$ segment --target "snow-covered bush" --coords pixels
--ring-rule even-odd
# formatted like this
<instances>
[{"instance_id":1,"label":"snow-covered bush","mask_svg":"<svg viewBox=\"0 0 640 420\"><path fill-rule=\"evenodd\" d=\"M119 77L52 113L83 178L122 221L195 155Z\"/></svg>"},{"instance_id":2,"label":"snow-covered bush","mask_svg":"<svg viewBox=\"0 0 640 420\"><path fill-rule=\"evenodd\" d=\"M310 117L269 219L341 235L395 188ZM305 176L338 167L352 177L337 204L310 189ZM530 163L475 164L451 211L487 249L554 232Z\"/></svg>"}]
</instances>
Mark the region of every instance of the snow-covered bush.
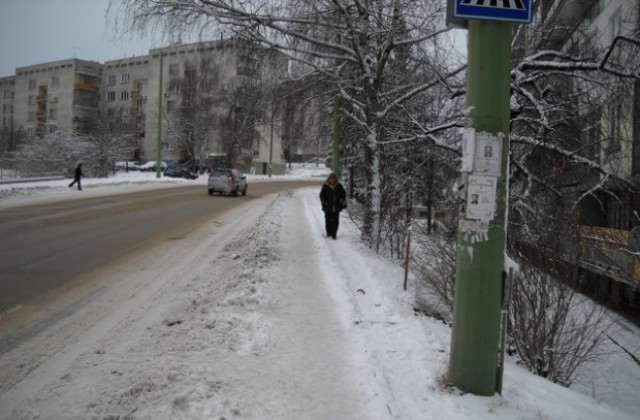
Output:
<instances>
[{"instance_id":1,"label":"snow-covered bush","mask_svg":"<svg viewBox=\"0 0 640 420\"><path fill-rule=\"evenodd\" d=\"M89 146L85 140L73 134L65 133L58 131L56 132L47 134L41 138L33 138L19 146L17 150L13 153L13 158L22 175L27 176L63 175L72 170L87 152Z\"/></svg>"},{"instance_id":2,"label":"snow-covered bush","mask_svg":"<svg viewBox=\"0 0 640 420\"><path fill-rule=\"evenodd\" d=\"M593 362L603 355L602 346L608 326L603 308L555 279L532 267L521 265L520 270L514 275L511 300L509 306L507 352L534 373L561 385L568 386L574 381L577 368L584 363Z\"/></svg>"},{"instance_id":3,"label":"snow-covered bush","mask_svg":"<svg viewBox=\"0 0 640 420\"><path fill-rule=\"evenodd\" d=\"M416 248L411 261L411 266L418 279L416 302L417 309L447 321L451 320L453 311L456 257L456 240L455 233L442 227L438 228L430 234L427 234L427 226L418 225L414 237Z\"/></svg>"}]
</instances>

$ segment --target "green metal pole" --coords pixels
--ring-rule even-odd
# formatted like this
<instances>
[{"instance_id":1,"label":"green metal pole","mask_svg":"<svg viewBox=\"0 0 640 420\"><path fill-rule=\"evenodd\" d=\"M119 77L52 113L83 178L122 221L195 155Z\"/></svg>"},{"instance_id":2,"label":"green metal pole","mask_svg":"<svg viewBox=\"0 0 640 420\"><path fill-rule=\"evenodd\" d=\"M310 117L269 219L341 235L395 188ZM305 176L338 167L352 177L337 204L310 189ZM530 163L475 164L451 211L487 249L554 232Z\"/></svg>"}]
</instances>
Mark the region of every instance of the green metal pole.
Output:
<instances>
[{"instance_id":1,"label":"green metal pole","mask_svg":"<svg viewBox=\"0 0 640 420\"><path fill-rule=\"evenodd\" d=\"M461 390L475 394L489 396L498 391L501 380L498 366L500 342L504 259L506 240L506 216L507 190L506 186L509 144L508 137L509 123L511 29L508 22L469 20L467 92L467 104L472 109L471 116L476 132L503 133L501 173L497 182L495 214L493 220L489 222L488 233L480 236L460 228L458 246L452 338L448 377L450 381Z\"/></svg>"},{"instance_id":2,"label":"green metal pole","mask_svg":"<svg viewBox=\"0 0 640 420\"><path fill-rule=\"evenodd\" d=\"M341 97L339 94L335 96L333 106L333 116L334 120L333 122L332 145L332 172L335 173L339 180L341 177L341 167L340 163L341 155L341 116L340 112L341 102Z\"/></svg>"},{"instance_id":3,"label":"green metal pole","mask_svg":"<svg viewBox=\"0 0 640 420\"><path fill-rule=\"evenodd\" d=\"M161 177L161 149L162 127L162 118L163 96L163 52L160 50L159 92L158 101L158 122L157 126L156 163L156 177L159 178Z\"/></svg>"}]
</instances>

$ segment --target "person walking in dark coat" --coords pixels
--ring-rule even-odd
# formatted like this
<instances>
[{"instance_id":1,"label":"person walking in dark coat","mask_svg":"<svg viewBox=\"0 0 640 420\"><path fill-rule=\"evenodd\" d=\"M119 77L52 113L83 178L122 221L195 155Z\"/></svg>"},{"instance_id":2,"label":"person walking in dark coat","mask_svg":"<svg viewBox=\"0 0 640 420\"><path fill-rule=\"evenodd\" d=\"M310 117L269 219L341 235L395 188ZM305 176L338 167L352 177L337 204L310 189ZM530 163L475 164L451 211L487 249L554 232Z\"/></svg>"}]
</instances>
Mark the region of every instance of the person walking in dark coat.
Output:
<instances>
[{"instance_id":1,"label":"person walking in dark coat","mask_svg":"<svg viewBox=\"0 0 640 420\"><path fill-rule=\"evenodd\" d=\"M81 177L83 176L82 167L82 163L79 163L75 169L74 178L73 182L69 184L69 188L70 187L77 183L77 186L78 190L82 190L81 185Z\"/></svg>"},{"instance_id":2,"label":"person walking in dark coat","mask_svg":"<svg viewBox=\"0 0 640 420\"><path fill-rule=\"evenodd\" d=\"M334 173L331 173L323 185L320 194L320 200L322 205L322 209L325 215L325 227L327 236L336 239L339 225L339 217L340 211L347 208L346 199L346 191Z\"/></svg>"}]
</instances>

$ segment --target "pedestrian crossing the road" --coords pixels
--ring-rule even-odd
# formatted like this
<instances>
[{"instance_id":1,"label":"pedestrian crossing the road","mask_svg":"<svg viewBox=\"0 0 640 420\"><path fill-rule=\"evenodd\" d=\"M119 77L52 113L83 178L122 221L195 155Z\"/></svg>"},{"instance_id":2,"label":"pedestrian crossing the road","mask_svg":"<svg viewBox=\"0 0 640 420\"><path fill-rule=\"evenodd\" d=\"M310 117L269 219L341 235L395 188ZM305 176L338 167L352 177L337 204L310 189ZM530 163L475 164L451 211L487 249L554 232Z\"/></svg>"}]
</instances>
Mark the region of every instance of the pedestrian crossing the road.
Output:
<instances>
[{"instance_id":1,"label":"pedestrian crossing the road","mask_svg":"<svg viewBox=\"0 0 640 420\"><path fill-rule=\"evenodd\" d=\"M496 8L500 9L517 10L526 10L522 0L462 0L460 4L467 6L475 6Z\"/></svg>"}]
</instances>

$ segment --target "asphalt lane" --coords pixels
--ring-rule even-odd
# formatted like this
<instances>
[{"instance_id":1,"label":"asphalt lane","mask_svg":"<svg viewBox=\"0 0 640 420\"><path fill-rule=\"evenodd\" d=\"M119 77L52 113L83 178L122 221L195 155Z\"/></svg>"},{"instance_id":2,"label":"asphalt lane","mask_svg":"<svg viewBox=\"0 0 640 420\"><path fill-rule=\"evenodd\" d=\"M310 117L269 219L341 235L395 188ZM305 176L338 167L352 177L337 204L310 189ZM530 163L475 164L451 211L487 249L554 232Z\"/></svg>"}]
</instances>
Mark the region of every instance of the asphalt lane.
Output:
<instances>
[{"instance_id":1,"label":"asphalt lane","mask_svg":"<svg viewBox=\"0 0 640 420\"><path fill-rule=\"evenodd\" d=\"M125 194L55 202L0 210L0 314L25 305L35 305L52 299L56 292L72 284L74 280L87 275L94 270L113 264L123 257L130 257L140 250L147 250L157 241L165 241L180 237L201 224L256 198L270 194L308 186L316 186L319 182L305 181L288 181L282 182L250 183L247 195L235 197L209 196L204 185L180 187Z\"/></svg>"}]
</instances>

